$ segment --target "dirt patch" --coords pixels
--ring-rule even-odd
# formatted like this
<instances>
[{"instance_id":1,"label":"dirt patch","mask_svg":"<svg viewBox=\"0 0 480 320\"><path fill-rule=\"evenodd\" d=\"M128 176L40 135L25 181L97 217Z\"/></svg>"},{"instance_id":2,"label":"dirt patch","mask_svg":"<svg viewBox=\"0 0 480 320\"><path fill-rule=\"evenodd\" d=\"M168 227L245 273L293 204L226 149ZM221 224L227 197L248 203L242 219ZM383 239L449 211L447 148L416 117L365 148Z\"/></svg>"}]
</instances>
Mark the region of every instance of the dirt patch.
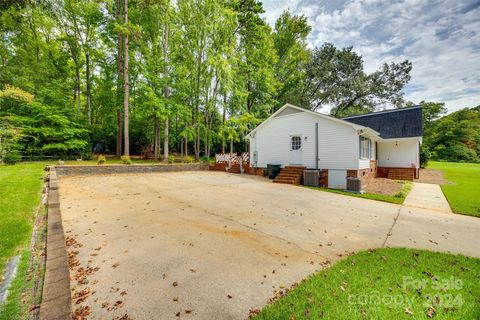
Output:
<instances>
[{"instance_id":1,"label":"dirt patch","mask_svg":"<svg viewBox=\"0 0 480 320\"><path fill-rule=\"evenodd\" d=\"M370 180L364 189L367 193L387 195L392 195L392 196L398 193L402 188L403 184L400 182L385 178L375 178Z\"/></svg>"},{"instance_id":2,"label":"dirt patch","mask_svg":"<svg viewBox=\"0 0 480 320\"><path fill-rule=\"evenodd\" d=\"M419 179L414 180L417 182L435 184L441 184L439 185L446 184L450 184L450 182L444 178L444 174L441 170L425 169L420 169L420 172Z\"/></svg>"}]
</instances>

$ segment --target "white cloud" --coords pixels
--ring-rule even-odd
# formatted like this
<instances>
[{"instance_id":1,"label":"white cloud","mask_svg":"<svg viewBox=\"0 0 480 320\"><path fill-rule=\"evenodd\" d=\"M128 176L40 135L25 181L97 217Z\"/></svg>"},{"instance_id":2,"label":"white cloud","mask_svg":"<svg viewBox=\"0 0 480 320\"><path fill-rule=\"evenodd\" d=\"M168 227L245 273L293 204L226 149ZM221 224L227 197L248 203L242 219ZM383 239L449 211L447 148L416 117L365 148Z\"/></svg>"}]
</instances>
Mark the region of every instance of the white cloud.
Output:
<instances>
[{"instance_id":1,"label":"white cloud","mask_svg":"<svg viewBox=\"0 0 480 320\"><path fill-rule=\"evenodd\" d=\"M474 0L459 2L452 0L425 1L417 0L390 1L376 0L325 1L320 3L316 0L300 0L290 1L264 0L267 21L272 24L279 15L287 8L298 14L306 14L313 29L309 41L311 46L319 46L325 41L331 42L340 47L351 46L364 57L366 71L370 72L379 68L382 63L408 59L413 62L412 78L410 83L405 89L406 99L416 102L423 100L434 101L445 101L449 111L480 104L480 18L480 4Z\"/></svg>"}]
</instances>

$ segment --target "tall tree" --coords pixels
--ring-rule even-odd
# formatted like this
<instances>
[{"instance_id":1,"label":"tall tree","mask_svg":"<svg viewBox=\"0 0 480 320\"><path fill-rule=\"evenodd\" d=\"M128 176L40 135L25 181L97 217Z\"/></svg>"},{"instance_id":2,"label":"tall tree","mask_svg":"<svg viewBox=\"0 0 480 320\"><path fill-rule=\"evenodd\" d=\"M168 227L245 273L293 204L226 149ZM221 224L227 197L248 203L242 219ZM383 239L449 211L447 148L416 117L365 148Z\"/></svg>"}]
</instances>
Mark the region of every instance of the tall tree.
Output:
<instances>
[{"instance_id":1,"label":"tall tree","mask_svg":"<svg viewBox=\"0 0 480 320\"><path fill-rule=\"evenodd\" d=\"M278 107L286 103L297 103L299 91L297 89L305 76L305 66L311 56L307 47L307 38L311 31L310 27L305 16L298 16L292 15L289 11L285 11L276 21L273 35L275 48L278 59L275 65L275 73L279 86L275 99Z\"/></svg>"},{"instance_id":2,"label":"tall tree","mask_svg":"<svg viewBox=\"0 0 480 320\"><path fill-rule=\"evenodd\" d=\"M121 28L117 28L117 55L116 53L117 61L117 77L116 98L116 102L117 107L116 114L117 124L116 147L116 156L119 157L122 155L123 121L122 107L123 97L123 44L123 40L124 36L122 32ZM123 0L116 0L116 13L115 17L117 26L122 24L123 17L122 13L123 7Z\"/></svg>"},{"instance_id":3,"label":"tall tree","mask_svg":"<svg viewBox=\"0 0 480 320\"><path fill-rule=\"evenodd\" d=\"M124 37L124 78L123 76L124 84L124 155L129 157L130 153L129 128L129 66L129 47L128 49L129 41L129 36L128 32L125 32ZM124 25L128 28L128 0L124 0L123 4L124 18Z\"/></svg>"}]
</instances>

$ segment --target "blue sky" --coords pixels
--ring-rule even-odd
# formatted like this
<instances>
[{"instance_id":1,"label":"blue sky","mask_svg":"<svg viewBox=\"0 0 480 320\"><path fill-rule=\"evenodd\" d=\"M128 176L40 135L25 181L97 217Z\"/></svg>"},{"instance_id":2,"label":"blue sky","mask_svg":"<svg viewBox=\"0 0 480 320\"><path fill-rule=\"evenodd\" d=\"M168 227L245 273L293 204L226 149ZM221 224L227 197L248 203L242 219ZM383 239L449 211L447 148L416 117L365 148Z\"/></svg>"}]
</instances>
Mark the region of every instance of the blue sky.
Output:
<instances>
[{"instance_id":1,"label":"blue sky","mask_svg":"<svg viewBox=\"0 0 480 320\"><path fill-rule=\"evenodd\" d=\"M402 0L398 1L370 0L263 0L266 21L272 25L280 14L287 9L296 14L304 14L313 28L308 42L311 47L319 46L324 42L331 42L339 47L351 46L363 56L365 67L368 72L376 70L385 62L408 60L413 62L412 78L405 90L405 98L416 103L422 100L445 102L450 112L466 107L472 107L480 104L480 0Z\"/></svg>"}]
</instances>

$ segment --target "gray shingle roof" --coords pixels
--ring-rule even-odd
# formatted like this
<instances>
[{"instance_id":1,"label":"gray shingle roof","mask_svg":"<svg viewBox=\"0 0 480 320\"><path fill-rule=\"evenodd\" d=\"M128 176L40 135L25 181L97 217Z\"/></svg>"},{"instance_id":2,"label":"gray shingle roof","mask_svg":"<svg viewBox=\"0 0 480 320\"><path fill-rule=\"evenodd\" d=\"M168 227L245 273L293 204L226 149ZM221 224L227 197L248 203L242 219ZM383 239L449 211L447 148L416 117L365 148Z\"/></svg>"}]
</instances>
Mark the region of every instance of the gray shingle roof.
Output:
<instances>
[{"instance_id":1,"label":"gray shingle roof","mask_svg":"<svg viewBox=\"0 0 480 320\"><path fill-rule=\"evenodd\" d=\"M368 127L380 133L380 136L385 139L412 137L423 136L422 115L422 109L419 105L415 107L412 107L388 110L361 115L342 118L345 120L360 125Z\"/></svg>"}]
</instances>

